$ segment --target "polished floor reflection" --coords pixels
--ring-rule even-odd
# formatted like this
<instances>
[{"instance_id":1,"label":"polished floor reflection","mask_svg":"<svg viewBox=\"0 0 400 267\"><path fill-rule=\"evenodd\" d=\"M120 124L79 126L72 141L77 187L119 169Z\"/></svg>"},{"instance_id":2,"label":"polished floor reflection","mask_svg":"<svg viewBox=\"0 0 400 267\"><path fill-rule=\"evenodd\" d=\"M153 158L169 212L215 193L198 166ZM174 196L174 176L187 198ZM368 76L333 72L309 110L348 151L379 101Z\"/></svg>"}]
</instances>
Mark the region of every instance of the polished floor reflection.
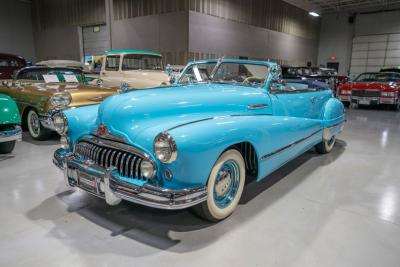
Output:
<instances>
[{"instance_id":1,"label":"polished floor reflection","mask_svg":"<svg viewBox=\"0 0 400 267\"><path fill-rule=\"evenodd\" d=\"M57 138L46 142L35 142L25 136L12 155L0 156L0 266L267 266L400 266L400 112L369 109L349 109L346 128L332 153L322 156L310 151L260 182L248 184L240 205L235 214L223 222L212 224L200 220L189 211L161 211L127 203L114 207L109 207L102 201L81 191L68 191L64 186L61 173L51 164L52 153L57 147Z\"/></svg>"}]
</instances>

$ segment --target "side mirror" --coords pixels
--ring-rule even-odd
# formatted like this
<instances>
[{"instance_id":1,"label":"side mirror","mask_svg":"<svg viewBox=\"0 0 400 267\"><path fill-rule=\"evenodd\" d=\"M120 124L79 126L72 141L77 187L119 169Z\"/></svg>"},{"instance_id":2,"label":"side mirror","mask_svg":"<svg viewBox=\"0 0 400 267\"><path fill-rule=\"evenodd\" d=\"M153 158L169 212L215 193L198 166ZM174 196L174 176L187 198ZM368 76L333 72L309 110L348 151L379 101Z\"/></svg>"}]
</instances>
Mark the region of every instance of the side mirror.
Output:
<instances>
[{"instance_id":1,"label":"side mirror","mask_svg":"<svg viewBox=\"0 0 400 267\"><path fill-rule=\"evenodd\" d=\"M166 67L166 72L169 78L169 82L172 84L173 82L174 84L176 80L176 76L174 74L172 65L168 64Z\"/></svg>"}]
</instances>

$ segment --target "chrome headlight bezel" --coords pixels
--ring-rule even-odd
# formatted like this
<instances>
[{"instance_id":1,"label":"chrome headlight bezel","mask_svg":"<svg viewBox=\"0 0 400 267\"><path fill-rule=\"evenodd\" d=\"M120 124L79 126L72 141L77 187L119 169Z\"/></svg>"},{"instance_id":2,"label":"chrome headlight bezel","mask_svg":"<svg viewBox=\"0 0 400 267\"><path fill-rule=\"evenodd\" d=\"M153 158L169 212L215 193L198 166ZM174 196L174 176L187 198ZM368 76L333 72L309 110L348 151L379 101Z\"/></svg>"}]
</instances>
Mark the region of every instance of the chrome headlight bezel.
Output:
<instances>
[{"instance_id":1,"label":"chrome headlight bezel","mask_svg":"<svg viewBox=\"0 0 400 267\"><path fill-rule=\"evenodd\" d=\"M170 163L174 162L177 158L178 154L176 142L170 134L166 132L165 132L158 134L155 138L153 144L153 151L155 155L155 157L163 163Z\"/></svg>"},{"instance_id":2,"label":"chrome headlight bezel","mask_svg":"<svg viewBox=\"0 0 400 267\"><path fill-rule=\"evenodd\" d=\"M62 93L58 94L55 94L51 97L50 102L52 106L57 107L63 107L67 106L71 103L72 99L71 95L68 93Z\"/></svg>"},{"instance_id":3,"label":"chrome headlight bezel","mask_svg":"<svg viewBox=\"0 0 400 267\"><path fill-rule=\"evenodd\" d=\"M52 116L52 120L54 128L58 134L63 135L64 135L67 133L68 129L68 120L64 113L60 112Z\"/></svg>"},{"instance_id":4,"label":"chrome headlight bezel","mask_svg":"<svg viewBox=\"0 0 400 267\"><path fill-rule=\"evenodd\" d=\"M140 165L140 169L142 177L143 177L147 179L151 179L155 177L156 172L156 168L155 164L151 161L147 160L143 160Z\"/></svg>"}]
</instances>

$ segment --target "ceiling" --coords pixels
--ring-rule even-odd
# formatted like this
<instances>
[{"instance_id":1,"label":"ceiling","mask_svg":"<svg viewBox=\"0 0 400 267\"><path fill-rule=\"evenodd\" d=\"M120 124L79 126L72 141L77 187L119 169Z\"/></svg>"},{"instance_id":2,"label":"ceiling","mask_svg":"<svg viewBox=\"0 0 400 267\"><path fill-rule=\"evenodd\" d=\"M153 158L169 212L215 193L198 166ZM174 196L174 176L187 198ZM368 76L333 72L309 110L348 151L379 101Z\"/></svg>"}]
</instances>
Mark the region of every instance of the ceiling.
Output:
<instances>
[{"instance_id":1,"label":"ceiling","mask_svg":"<svg viewBox=\"0 0 400 267\"><path fill-rule=\"evenodd\" d=\"M303 9L309 11L315 11L321 14L341 12L362 12L373 11L388 10L398 8L400 8L400 0L284 0L290 3Z\"/></svg>"}]
</instances>

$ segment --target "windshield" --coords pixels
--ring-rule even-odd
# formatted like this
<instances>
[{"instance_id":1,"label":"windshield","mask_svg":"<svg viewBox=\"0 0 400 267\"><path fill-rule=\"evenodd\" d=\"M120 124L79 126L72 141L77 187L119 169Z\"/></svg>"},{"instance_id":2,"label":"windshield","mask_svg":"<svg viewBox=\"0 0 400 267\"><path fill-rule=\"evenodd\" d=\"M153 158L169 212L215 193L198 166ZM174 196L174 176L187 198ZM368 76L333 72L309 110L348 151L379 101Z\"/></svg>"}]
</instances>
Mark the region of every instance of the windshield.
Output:
<instances>
[{"instance_id":1,"label":"windshield","mask_svg":"<svg viewBox=\"0 0 400 267\"><path fill-rule=\"evenodd\" d=\"M56 68L34 68L32 69L24 69L19 72L16 78L18 80L26 80L42 82L50 83L51 82L55 82L55 83L59 82L76 83L84 81L84 77L80 69Z\"/></svg>"},{"instance_id":2,"label":"windshield","mask_svg":"<svg viewBox=\"0 0 400 267\"><path fill-rule=\"evenodd\" d=\"M364 74L361 74L353 81L358 82L400 82L400 74L396 73L362 73Z\"/></svg>"},{"instance_id":3,"label":"windshield","mask_svg":"<svg viewBox=\"0 0 400 267\"><path fill-rule=\"evenodd\" d=\"M216 62L212 63L194 64L188 67L181 76L178 83L182 84L207 82L220 83L226 83L238 85L257 87L262 87L269 72L268 67L264 65L235 63L220 63L215 70Z\"/></svg>"},{"instance_id":4,"label":"windshield","mask_svg":"<svg viewBox=\"0 0 400 267\"><path fill-rule=\"evenodd\" d=\"M123 57L122 68L122 70L164 70L163 64L162 61L162 57L153 55L128 54Z\"/></svg>"}]
</instances>

